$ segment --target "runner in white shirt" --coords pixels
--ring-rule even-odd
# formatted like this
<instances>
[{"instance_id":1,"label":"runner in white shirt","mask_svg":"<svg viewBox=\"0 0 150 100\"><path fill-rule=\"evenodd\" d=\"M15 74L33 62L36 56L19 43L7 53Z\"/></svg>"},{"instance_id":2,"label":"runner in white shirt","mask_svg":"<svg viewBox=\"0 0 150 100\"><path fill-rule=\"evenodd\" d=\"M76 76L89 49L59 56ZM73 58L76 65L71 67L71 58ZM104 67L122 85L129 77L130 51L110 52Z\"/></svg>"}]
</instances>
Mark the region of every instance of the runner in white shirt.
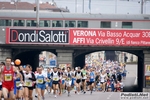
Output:
<instances>
[{"instance_id":1,"label":"runner in white shirt","mask_svg":"<svg viewBox=\"0 0 150 100\"><path fill-rule=\"evenodd\" d=\"M66 76L66 80L65 81L68 93L68 96L70 96L70 93L72 80L71 68L69 67L68 66Z\"/></svg>"},{"instance_id":2,"label":"runner in white shirt","mask_svg":"<svg viewBox=\"0 0 150 100\"><path fill-rule=\"evenodd\" d=\"M53 87L55 98L57 97L57 93L59 88L60 74L60 71L59 73L57 67L54 67L54 70L51 74L53 82L52 85L53 83Z\"/></svg>"},{"instance_id":3,"label":"runner in white shirt","mask_svg":"<svg viewBox=\"0 0 150 100\"><path fill-rule=\"evenodd\" d=\"M47 79L47 74L43 73L42 72L43 68L42 70L42 67L39 67L38 70L39 70L37 75L36 73L36 82L38 94L38 100L41 100L41 96L43 100L45 99L44 96L45 89L46 87L45 83Z\"/></svg>"},{"instance_id":4,"label":"runner in white shirt","mask_svg":"<svg viewBox=\"0 0 150 100\"><path fill-rule=\"evenodd\" d=\"M102 71L102 74L100 76L100 80L101 86L104 92L105 92L106 79L106 75L104 71Z\"/></svg>"}]
</instances>

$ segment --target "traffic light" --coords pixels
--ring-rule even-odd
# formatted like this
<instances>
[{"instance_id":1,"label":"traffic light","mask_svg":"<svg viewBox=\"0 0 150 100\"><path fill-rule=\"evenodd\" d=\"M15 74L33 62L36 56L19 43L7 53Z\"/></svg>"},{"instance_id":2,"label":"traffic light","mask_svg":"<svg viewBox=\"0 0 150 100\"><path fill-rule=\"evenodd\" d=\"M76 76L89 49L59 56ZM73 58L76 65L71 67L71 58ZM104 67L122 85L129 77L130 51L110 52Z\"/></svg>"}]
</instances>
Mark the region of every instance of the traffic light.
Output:
<instances>
[{"instance_id":1,"label":"traffic light","mask_svg":"<svg viewBox=\"0 0 150 100\"><path fill-rule=\"evenodd\" d=\"M36 11L36 6L34 6L34 11Z\"/></svg>"}]
</instances>

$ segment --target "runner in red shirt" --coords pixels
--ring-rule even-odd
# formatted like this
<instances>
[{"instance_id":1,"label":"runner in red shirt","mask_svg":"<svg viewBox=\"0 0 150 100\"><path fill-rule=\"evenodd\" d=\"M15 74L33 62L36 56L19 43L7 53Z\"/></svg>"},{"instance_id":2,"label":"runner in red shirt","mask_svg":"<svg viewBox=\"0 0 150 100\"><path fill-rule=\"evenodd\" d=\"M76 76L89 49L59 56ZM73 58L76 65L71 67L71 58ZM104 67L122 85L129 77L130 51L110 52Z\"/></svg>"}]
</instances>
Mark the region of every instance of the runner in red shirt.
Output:
<instances>
[{"instance_id":1,"label":"runner in red shirt","mask_svg":"<svg viewBox=\"0 0 150 100\"><path fill-rule=\"evenodd\" d=\"M15 98L14 93L14 77L15 79L14 75L15 71L15 67L11 65L12 59L8 57L6 59L6 66L2 67L1 69L1 73L0 73L2 76L2 93L4 97L4 100L9 100L7 99L15 100L14 96ZM8 96L8 92L9 94L9 99Z\"/></svg>"}]
</instances>

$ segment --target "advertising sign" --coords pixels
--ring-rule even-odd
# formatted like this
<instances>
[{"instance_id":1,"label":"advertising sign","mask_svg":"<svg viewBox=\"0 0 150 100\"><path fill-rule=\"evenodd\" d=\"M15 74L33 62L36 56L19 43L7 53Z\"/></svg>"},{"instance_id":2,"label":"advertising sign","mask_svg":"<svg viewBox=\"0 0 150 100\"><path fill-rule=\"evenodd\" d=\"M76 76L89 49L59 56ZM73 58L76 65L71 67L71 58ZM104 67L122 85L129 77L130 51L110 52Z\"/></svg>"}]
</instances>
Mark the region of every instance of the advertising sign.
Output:
<instances>
[{"instance_id":1,"label":"advertising sign","mask_svg":"<svg viewBox=\"0 0 150 100\"><path fill-rule=\"evenodd\" d=\"M6 43L9 44L37 44L41 43L44 44L42 43L50 44L48 43L53 44L68 44L69 42L69 31L67 30L57 30L51 29L47 30L41 29L26 29L28 28L24 29L11 29L7 28L6 31Z\"/></svg>"},{"instance_id":2,"label":"advertising sign","mask_svg":"<svg viewBox=\"0 0 150 100\"><path fill-rule=\"evenodd\" d=\"M55 67L56 67L56 60L50 60L50 66Z\"/></svg>"},{"instance_id":3,"label":"advertising sign","mask_svg":"<svg viewBox=\"0 0 150 100\"><path fill-rule=\"evenodd\" d=\"M42 29L38 28L38 29L25 28L23 29L7 28L6 31L6 44L48 44L73 45L95 46L150 46L150 30L141 30L123 29L92 29L88 28L80 29L82 28L66 29L62 29L64 28L58 29L51 29L53 28Z\"/></svg>"},{"instance_id":4,"label":"advertising sign","mask_svg":"<svg viewBox=\"0 0 150 100\"><path fill-rule=\"evenodd\" d=\"M70 44L73 45L87 45L91 46L95 45L102 46L150 46L150 30L136 30L114 29L70 29Z\"/></svg>"}]
</instances>

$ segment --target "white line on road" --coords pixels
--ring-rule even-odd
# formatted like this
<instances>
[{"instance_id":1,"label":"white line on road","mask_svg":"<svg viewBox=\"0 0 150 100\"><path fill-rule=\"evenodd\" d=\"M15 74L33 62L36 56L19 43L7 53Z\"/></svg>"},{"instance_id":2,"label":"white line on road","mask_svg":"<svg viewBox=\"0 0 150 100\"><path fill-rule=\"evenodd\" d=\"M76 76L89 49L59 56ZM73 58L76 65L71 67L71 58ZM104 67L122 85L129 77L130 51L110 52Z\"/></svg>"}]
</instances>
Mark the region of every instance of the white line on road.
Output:
<instances>
[{"instance_id":1,"label":"white line on road","mask_svg":"<svg viewBox=\"0 0 150 100\"><path fill-rule=\"evenodd\" d=\"M109 99L110 99L110 98L113 94L113 92L106 98Z\"/></svg>"}]
</instances>

